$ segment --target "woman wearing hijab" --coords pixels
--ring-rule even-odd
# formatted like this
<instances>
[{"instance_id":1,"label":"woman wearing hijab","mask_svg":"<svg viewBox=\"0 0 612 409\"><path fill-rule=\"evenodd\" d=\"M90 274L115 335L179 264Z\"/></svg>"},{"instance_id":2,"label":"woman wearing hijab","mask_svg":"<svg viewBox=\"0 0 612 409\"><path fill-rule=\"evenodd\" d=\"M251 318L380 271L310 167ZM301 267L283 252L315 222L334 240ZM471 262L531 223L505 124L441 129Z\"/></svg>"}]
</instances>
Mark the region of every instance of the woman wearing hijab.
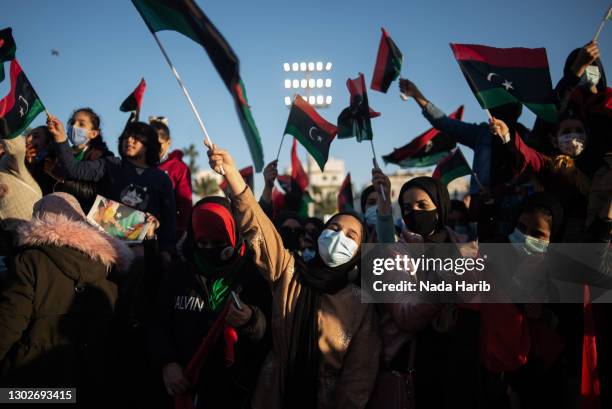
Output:
<instances>
[{"instance_id":1,"label":"woman wearing hijab","mask_svg":"<svg viewBox=\"0 0 612 409\"><path fill-rule=\"evenodd\" d=\"M285 250L280 237L244 182L228 153L210 145L208 155L211 168L225 176L238 212L240 229L253 248L255 263L271 287L273 295L272 331L273 349L262 369L252 404L254 409L265 408L364 408L369 398L376 377L380 344L373 305L361 303L359 289L350 283L351 277L358 272L359 246L365 239L365 229L358 215L351 213L338 213L327 222L317 241L317 255L307 263Z\"/></svg>"},{"instance_id":2,"label":"woman wearing hijab","mask_svg":"<svg viewBox=\"0 0 612 409\"><path fill-rule=\"evenodd\" d=\"M175 397L175 407L187 409L197 394L197 407L216 408L241 408L248 404L262 362L270 348L270 333L268 321L270 317L271 294L266 282L255 271L250 251L239 232L229 200L225 198L212 196L200 200L193 208L185 242L180 250L181 259L163 284L159 307L159 318L150 337L155 365L161 373L168 396ZM236 293L236 301L233 300L232 292Z\"/></svg>"},{"instance_id":3,"label":"woman wearing hijab","mask_svg":"<svg viewBox=\"0 0 612 409\"><path fill-rule=\"evenodd\" d=\"M475 407L480 397L480 386L478 380L478 313L451 304L403 302L385 305L380 318L380 324L384 346L381 364L382 368L379 383L391 374L410 374L414 371L414 395L416 399L416 407L434 408ZM447 187L432 177L418 177L408 181L402 186L398 199L405 227L400 236L400 241L405 243L452 244L453 257L461 255L468 257L474 253L471 245L461 243L461 238L446 224L452 207ZM394 228L391 218L384 216L390 214L390 180L380 169L372 169L372 183L377 190L384 189L387 201L380 195L378 205L379 212L378 227L379 236L392 240ZM385 396L374 396L384 402ZM447 252L449 247L442 247L441 252Z\"/></svg>"}]
</instances>

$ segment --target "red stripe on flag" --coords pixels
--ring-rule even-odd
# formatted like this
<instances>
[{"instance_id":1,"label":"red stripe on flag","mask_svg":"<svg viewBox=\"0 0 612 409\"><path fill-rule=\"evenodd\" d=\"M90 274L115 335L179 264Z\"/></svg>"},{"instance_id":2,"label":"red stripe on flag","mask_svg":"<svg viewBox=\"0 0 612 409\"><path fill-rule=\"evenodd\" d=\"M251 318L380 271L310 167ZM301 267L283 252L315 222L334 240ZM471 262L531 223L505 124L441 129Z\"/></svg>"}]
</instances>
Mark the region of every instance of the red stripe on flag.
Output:
<instances>
[{"instance_id":1,"label":"red stripe on flag","mask_svg":"<svg viewBox=\"0 0 612 409\"><path fill-rule=\"evenodd\" d=\"M350 93L351 97L351 102L355 96L360 95L360 96L365 95L367 91L365 83L365 78L363 73L359 73L359 77L354 79L347 79L347 87ZM375 111L369 106L369 114L370 118L374 118L380 116L380 112Z\"/></svg>"},{"instance_id":2,"label":"red stripe on flag","mask_svg":"<svg viewBox=\"0 0 612 409\"><path fill-rule=\"evenodd\" d=\"M401 148L393 152L395 159L403 160L413 156L426 146L429 141L430 141L441 132L435 128L431 128L422 134L418 136L409 144L402 149ZM461 121L462 120L464 107L462 104L458 109L449 115L449 118L454 119Z\"/></svg>"},{"instance_id":3,"label":"red stripe on flag","mask_svg":"<svg viewBox=\"0 0 612 409\"><path fill-rule=\"evenodd\" d=\"M18 59L12 59L10 66L10 75L11 87L8 94L0 101L0 117L5 117L6 113L12 110L14 106L15 102L15 89L18 75L22 72L22 69L17 60Z\"/></svg>"},{"instance_id":4,"label":"red stripe on flag","mask_svg":"<svg viewBox=\"0 0 612 409\"><path fill-rule=\"evenodd\" d=\"M382 33L376 60L375 68L370 88L378 91L382 91L381 85L383 80L385 70L387 63L389 52L388 41L387 43L388 34L385 29L381 26Z\"/></svg>"},{"instance_id":5,"label":"red stripe on flag","mask_svg":"<svg viewBox=\"0 0 612 409\"><path fill-rule=\"evenodd\" d=\"M451 43L450 45L455 57L459 61L466 60L479 61L487 63L491 65L503 67L534 68L548 68L548 62L545 48L524 48L520 47L512 48L498 48L481 45L469 44L455 44Z\"/></svg>"},{"instance_id":6,"label":"red stripe on flag","mask_svg":"<svg viewBox=\"0 0 612 409\"><path fill-rule=\"evenodd\" d=\"M301 110L315 122L319 128L323 129L326 133L332 135L331 142L337 133L337 127L330 123L320 116L316 110L298 94L293 101L294 105Z\"/></svg>"},{"instance_id":7,"label":"red stripe on flag","mask_svg":"<svg viewBox=\"0 0 612 409\"><path fill-rule=\"evenodd\" d=\"M302 166L302 165L297 155L297 140L298 139L294 138L291 153L291 159L292 173L291 177L300 187L304 191L305 191L309 183L308 177Z\"/></svg>"},{"instance_id":8,"label":"red stripe on flag","mask_svg":"<svg viewBox=\"0 0 612 409\"><path fill-rule=\"evenodd\" d=\"M140 110L142 103L143 96L146 89L146 82L144 78L142 78L139 84L135 90L134 91L134 96L138 106L139 111Z\"/></svg>"}]
</instances>

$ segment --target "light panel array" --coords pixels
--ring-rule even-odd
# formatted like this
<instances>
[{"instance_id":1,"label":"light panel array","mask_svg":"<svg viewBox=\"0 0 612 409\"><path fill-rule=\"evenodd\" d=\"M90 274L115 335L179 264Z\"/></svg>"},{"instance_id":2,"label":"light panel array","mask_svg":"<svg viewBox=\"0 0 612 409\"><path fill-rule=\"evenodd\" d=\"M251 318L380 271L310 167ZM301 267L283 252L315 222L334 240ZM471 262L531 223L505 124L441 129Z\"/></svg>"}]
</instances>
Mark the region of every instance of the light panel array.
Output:
<instances>
[{"instance_id":1,"label":"light panel array","mask_svg":"<svg viewBox=\"0 0 612 409\"><path fill-rule=\"evenodd\" d=\"M292 89L299 93L307 102L316 107L328 107L332 102L332 96L322 94L323 90L332 88L332 78L313 78L313 75L324 75L323 72L328 72L332 70L332 62L317 62L302 62L284 63L283 68L285 72L302 73L302 78L285 78L284 83L285 89ZM284 99L286 106L291 106L293 98L287 95ZM310 95L315 92L318 95Z\"/></svg>"}]
</instances>

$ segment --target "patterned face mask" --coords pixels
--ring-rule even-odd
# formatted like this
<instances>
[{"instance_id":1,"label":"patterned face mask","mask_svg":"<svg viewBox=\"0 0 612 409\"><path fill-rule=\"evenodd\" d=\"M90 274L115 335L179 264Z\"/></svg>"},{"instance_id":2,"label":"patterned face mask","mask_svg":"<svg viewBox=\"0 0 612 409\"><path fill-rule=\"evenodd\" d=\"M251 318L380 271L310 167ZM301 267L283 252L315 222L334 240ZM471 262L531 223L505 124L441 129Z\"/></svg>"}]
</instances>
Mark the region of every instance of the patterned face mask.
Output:
<instances>
[{"instance_id":1,"label":"patterned face mask","mask_svg":"<svg viewBox=\"0 0 612 409\"><path fill-rule=\"evenodd\" d=\"M532 236L526 235L516 228L508 237L511 243L517 244L527 255L544 254L547 250L549 243L549 241L538 239Z\"/></svg>"},{"instance_id":2,"label":"patterned face mask","mask_svg":"<svg viewBox=\"0 0 612 409\"><path fill-rule=\"evenodd\" d=\"M584 149L586 138L586 134L582 133L574 132L562 134L558 138L558 142L559 150L564 153L570 156L575 157L579 155Z\"/></svg>"}]
</instances>

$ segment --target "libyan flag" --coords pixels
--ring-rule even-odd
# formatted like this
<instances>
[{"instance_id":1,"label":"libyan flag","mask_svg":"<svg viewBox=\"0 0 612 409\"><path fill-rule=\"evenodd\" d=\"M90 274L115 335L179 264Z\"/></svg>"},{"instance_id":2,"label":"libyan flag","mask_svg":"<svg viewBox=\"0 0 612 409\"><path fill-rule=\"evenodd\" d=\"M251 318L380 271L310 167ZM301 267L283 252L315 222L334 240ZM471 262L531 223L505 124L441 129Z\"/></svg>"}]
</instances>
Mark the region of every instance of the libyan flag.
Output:
<instances>
[{"instance_id":1,"label":"libyan flag","mask_svg":"<svg viewBox=\"0 0 612 409\"><path fill-rule=\"evenodd\" d=\"M139 84L133 92L124 100L120 106L120 111L125 112L139 112L141 108L143 96L146 89L146 83L143 77Z\"/></svg>"},{"instance_id":2,"label":"libyan flag","mask_svg":"<svg viewBox=\"0 0 612 409\"><path fill-rule=\"evenodd\" d=\"M3 139L11 139L20 135L39 114L45 110L45 108L22 69L17 60L13 59L10 66L10 75L11 87L9 92L0 102L0 117L2 124L0 127L0 137Z\"/></svg>"},{"instance_id":3,"label":"libyan flag","mask_svg":"<svg viewBox=\"0 0 612 409\"><path fill-rule=\"evenodd\" d=\"M343 182L338 193L337 202L338 211L350 211L354 210L353 203L353 195L351 179L350 172L349 172Z\"/></svg>"},{"instance_id":4,"label":"libyan flag","mask_svg":"<svg viewBox=\"0 0 612 409\"><path fill-rule=\"evenodd\" d=\"M530 49L526 48L497 48L480 45L460 44L451 44L452 51L469 85L481 106L486 109L518 101L522 103L535 114L548 122L556 122L557 116L555 101L545 48Z\"/></svg>"},{"instance_id":5,"label":"libyan flag","mask_svg":"<svg viewBox=\"0 0 612 409\"><path fill-rule=\"evenodd\" d=\"M431 166L436 164L443 158L449 154L452 149L456 147L456 142L455 138L448 134L440 131L434 128L431 128L415 138L407 144L399 148L397 148L390 154L383 156L384 163L390 163L398 165L402 168L421 167ZM449 115L449 118L456 120L462 120L464 108L462 104L457 110Z\"/></svg>"},{"instance_id":6,"label":"libyan flag","mask_svg":"<svg viewBox=\"0 0 612 409\"><path fill-rule=\"evenodd\" d=\"M457 178L471 174L471 169L468 164L460 149L456 148L451 153L440 161L432 174L432 178L439 180L447 186L452 181Z\"/></svg>"},{"instance_id":7,"label":"libyan flag","mask_svg":"<svg viewBox=\"0 0 612 409\"><path fill-rule=\"evenodd\" d=\"M241 125L245 134L248 146L257 172L261 171L263 167L263 150L259 133L249 107L245 88L239 73L239 60L227 41L193 0L131 0L152 33L165 30L177 31L204 47L217 71L228 89L234 100Z\"/></svg>"},{"instance_id":8,"label":"libyan flag","mask_svg":"<svg viewBox=\"0 0 612 409\"><path fill-rule=\"evenodd\" d=\"M403 58L403 56L401 52L384 28L381 28L382 34L379 46L375 68L371 84L371 89L386 93L392 82L400 75Z\"/></svg>"},{"instance_id":9,"label":"libyan flag","mask_svg":"<svg viewBox=\"0 0 612 409\"><path fill-rule=\"evenodd\" d=\"M305 172L297 154L297 139L294 137L291 152L291 178L296 181L296 182L304 192L309 184L309 179L307 173Z\"/></svg>"},{"instance_id":10,"label":"libyan flag","mask_svg":"<svg viewBox=\"0 0 612 409\"><path fill-rule=\"evenodd\" d=\"M300 96L296 95L291 108L284 134L289 134L294 136L306 149L313 157L323 172L328 158L329 148L337 132L337 128L319 115L313 107L309 104Z\"/></svg>"},{"instance_id":11,"label":"libyan flag","mask_svg":"<svg viewBox=\"0 0 612 409\"><path fill-rule=\"evenodd\" d=\"M10 27L0 30L0 82L5 79L4 62L12 60L15 58L16 44L12 35L12 29Z\"/></svg>"},{"instance_id":12,"label":"libyan flag","mask_svg":"<svg viewBox=\"0 0 612 409\"><path fill-rule=\"evenodd\" d=\"M373 134L371 123L371 118L380 116L380 113L372 110L369 106L364 76L361 72L357 78L347 80L347 87L350 93L350 106L344 109L340 114L338 118L338 138L342 139L347 138L356 137L358 142L365 140L372 140Z\"/></svg>"}]
</instances>

